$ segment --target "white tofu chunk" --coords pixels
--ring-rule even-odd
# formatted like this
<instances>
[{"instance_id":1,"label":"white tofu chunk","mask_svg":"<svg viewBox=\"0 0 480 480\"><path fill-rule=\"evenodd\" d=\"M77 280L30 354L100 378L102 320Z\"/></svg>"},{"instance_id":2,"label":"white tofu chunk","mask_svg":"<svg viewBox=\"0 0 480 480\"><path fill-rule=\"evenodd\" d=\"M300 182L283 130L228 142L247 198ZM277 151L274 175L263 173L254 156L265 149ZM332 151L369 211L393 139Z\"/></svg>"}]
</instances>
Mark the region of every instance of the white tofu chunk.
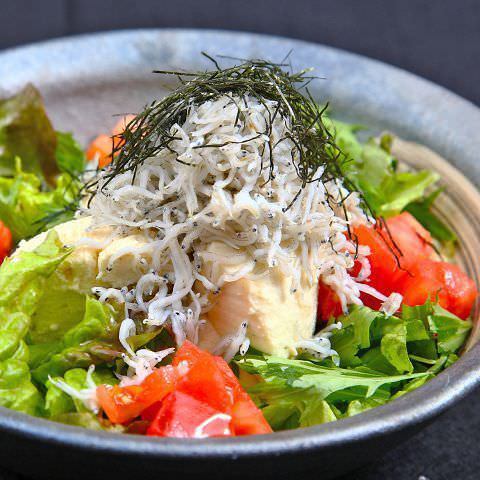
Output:
<instances>
[{"instance_id":1,"label":"white tofu chunk","mask_svg":"<svg viewBox=\"0 0 480 480\"><path fill-rule=\"evenodd\" d=\"M298 289L296 293L291 293L291 279L287 277L277 268L273 268L267 275L259 279L251 280L245 278L224 284L219 294L211 296L213 307L207 312L207 319L215 331L214 333L209 327L201 337L204 344L210 346L218 333L218 338L233 334L245 319L248 323L247 335L253 347L265 353L283 357L287 357L296 354L295 346L298 341L312 336L315 327L316 315L317 286L308 286ZM234 265L222 265L219 261L205 265L207 270L215 270L215 277L226 273L230 274L242 267L241 263ZM231 258L239 253L225 244L214 242L208 247L208 252Z\"/></svg>"},{"instance_id":2,"label":"white tofu chunk","mask_svg":"<svg viewBox=\"0 0 480 480\"><path fill-rule=\"evenodd\" d=\"M141 255L134 252L148 242L140 233L115 239L111 238L112 228L108 227L97 228L91 231L87 230L91 224L91 217L83 217L54 227L62 243L68 246L73 246L74 250L58 268L57 273L61 281L65 282L65 287L83 293L90 293L93 286L101 286L118 288L136 283L145 272L140 261ZM47 232L43 232L30 240L21 242L14 255L21 251L32 251L45 240ZM88 239L94 241L89 245L84 245L74 246L79 240Z\"/></svg>"}]
</instances>

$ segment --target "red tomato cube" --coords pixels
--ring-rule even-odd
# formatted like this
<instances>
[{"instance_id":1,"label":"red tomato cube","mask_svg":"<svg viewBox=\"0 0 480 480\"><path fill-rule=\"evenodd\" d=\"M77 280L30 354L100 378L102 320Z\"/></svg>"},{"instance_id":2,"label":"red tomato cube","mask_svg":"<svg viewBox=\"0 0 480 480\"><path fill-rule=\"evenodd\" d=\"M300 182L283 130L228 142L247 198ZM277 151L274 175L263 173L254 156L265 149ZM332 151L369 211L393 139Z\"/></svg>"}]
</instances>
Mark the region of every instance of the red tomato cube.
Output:
<instances>
[{"instance_id":1,"label":"red tomato cube","mask_svg":"<svg viewBox=\"0 0 480 480\"><path fill-rule=\"evenodd\" d=\"M147 431L147 435L152 436L174 437L179 438L199 438L223 436L229 436L233 434L230 428L231 416L214 409L207 404L191 396L179 391L177 391L168 395L163 402L162 406L154 420Z\"/></svg>"},{"instance_id":2,"label":"red tomato cube","mask_svg":"<svg viewBox=\"0 0 480 480\"><path fill-rule=\"evenodd\" d=\"M424 304L428 298L435 302L437 297L440 305L445 309L463 319L466 319L469 315L478 293L474 281L461 271L459 267L453 264L445 262L438 262L430 260L423 260L411 268L411 276L406 277L403 283L399 288L404 297L404 303L411 306L420 305Z\"/></svg>"}]
</instances>

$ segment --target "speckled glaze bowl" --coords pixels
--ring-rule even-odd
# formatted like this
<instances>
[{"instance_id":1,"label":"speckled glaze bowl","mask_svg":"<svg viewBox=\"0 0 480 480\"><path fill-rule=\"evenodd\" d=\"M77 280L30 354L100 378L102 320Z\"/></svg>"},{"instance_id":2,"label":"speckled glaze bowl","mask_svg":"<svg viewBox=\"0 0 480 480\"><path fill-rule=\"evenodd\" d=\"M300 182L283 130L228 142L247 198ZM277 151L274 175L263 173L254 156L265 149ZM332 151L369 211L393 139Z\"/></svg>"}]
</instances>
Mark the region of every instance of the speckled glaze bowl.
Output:
<instances>
[{"instance_id":1,"label":"speckled glaze bowl","mask_svg":"<svg viewBox=\"0 0 480 480\"><path fill-rule=\"evenodd\" d=\"M115 121L111 114L134 112L145 103L165 93L165 79L151 73L153 69L173 68L189 70L211 68L208 60L200 55L200 51L242 58L264 58L279 62L290 50L294 68L314 67L317 75L324 77L312 86L313 95L321 102L330 101L336 116L371 126L375 130L389 130L408 140L424 144L447 160L414 145L399 145L399 153L409 163L432 166L443 175L446 191L439 206L440 215L456 230L460 237L459 260L479 284L478 244L480 220L480 197L474 185L480 184L478 157L480 150L480 109L440 87L405 72L378 62L327 47L286 39L251 34L187 30L139 30L85 36L48 42L0 53L0 88L5 94L14 92L31 81L42 91L56 127L62 130L72 130L82 142L112 126ZM30 417L0 408L0 463L11 469L40 478L101 479L157 479L169 474L177 479L205 475L209 478L321 478L325 480L377 458L387 449L408 437L480 383L480 345L475 345L478 325L469 341L469 350L458 362L421 388L391 403L358 416L334 423L265 436L189 441L170 439L155 439L90 431ZM477 304L473 318L479 317Z\"/></svg>"}]
</instances>

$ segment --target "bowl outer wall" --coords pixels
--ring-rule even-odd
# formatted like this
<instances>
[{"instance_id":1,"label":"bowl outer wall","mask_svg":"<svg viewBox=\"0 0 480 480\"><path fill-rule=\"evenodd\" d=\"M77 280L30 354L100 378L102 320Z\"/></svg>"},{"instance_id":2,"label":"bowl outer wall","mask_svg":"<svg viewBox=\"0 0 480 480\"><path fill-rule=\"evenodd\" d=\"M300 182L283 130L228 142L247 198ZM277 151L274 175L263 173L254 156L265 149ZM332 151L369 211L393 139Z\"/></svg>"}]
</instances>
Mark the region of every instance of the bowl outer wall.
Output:
<instances>
[{"instance_id":1,"label":"bowl outer wall","mask_svg":"<svg viewBox=\"0 0 480 480\"><path fill-rule=\"evenodd\" d=\"M5 93L12 93L30 81L40 88L57 127L62 130L73 129L84 143L108 122L110 114L132 111L161 89L158 78L149 73L156 68L204 69L211 67L210 61L199 55L200 51L243 58L264 58L280 62L290 50L294 69L314 67L317 75L327 77L312 86L313 95L321 101L329 100L341 117L382 129L389 129L408 139L421 142L439 153L459 169L476 185L480 185L480 168L476 165L480 145L480 109L442 88L408 73L379 62L331 48L304 42L260 35L194 30L136 30L67 38L6 51L0 54L0 84ZM52 469L51 458L55 446L66 455L84 455L85 463L70 474L93 470L86 465L92 457L113 461L112 465L123 465L125 471L116 471L121 478L139 466L132 461L142 457L153 465L174 471L181 459L189 459L181 465L186 471L207 466L214 459L222 466L241 459L249 462L235 462L231 475L242 474L253 465L276 470L280 468L302 470L321 461L326 467L321 476L337 473L370 458L442 411L479 384L480 348L477 344L454 365L420 389L396 401L361 415L330 424L271 435L220 440L211 439L191 442L172 439L151 439L88 431L56 424L0 408L1 458L9 466L33 473L35 466L17 462L29 449L38 448L36 458ZM290 461L294 456L298 459L294 467Z\"/></svg>"}]
</instances>

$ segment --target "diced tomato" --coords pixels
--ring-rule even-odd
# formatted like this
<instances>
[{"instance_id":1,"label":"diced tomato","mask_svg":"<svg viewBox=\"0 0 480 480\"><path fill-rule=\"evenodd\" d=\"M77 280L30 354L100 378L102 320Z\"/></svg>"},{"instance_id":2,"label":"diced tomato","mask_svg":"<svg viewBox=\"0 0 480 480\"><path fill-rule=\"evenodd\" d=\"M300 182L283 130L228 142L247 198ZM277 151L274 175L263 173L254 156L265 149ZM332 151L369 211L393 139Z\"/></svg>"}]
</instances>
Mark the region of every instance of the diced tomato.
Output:
<instances>
[{"instance_id":1,"label":"diced tomato","mask_svg":"<svg viewBox=\"0 0 480 480\"><path fill-rule=\"evenodd\" d=\"M431 235L409 213L405 212L387 220L385 225L379 223L375 226L360 225L354 229L355 238L359 244L370 247L369 261L371 273L366 283L388 297L393 291L404 295L404 303L412 306L423 304L430 297L433 301L438 297L440 305L461 318L467 318L477 295L475 283L455 265L439 261L433 248ZM341 313L340 303L335 293L327 286L320 282L318 302L318 319L325 322L331 316L338 317ZM361 298L364 304L376 310L380 308L381 302L368 294L362 294ZM350 272L353 276L358 275L359 266L357 262Z\"/></svg>"},{"instance_id":2,"label":"diced tomato","mask_svg":"<svg viewBox=\"0 0 480 480\"><path fill-rule=\"evenodd\" d=\"M403 268L407 269L416 262L412 258L431 258L435 256L435 251L432 247L432 238L430 233L408 212L404 212L396 216L390 218L386 220L386 224L395 244L401 252L400 259ZM388 237L387 239L391 244L391 241Z\"/></svg>"},{"instance_id":3,"label":"diced tomato","mask_svg":"<svg viewBox=\"0 0 480 480\"><path fill-rule=\"evenodd\" d=\"M144 405L144 408L162 400L163 398L175 388L178 382L179 376L178 370L170 365L156 369L155 371L145 378L141 385L142 391L139 397L140 402Z\"/></svg>"},{"instance_id":4,"label":"diced tomato","mask_svg":"<svg viewBox=\"0 0 480 480\"><path fill-rule=\"evenodd\" d=\"M400 268L395 256L386 241L386 235L377 228L361 225L354 230L358 244L370 247L370 254L368 258L370 265L371 272L369 277L367 283L378 291L388 296L394 291L394 285L397 278L402 276L404 272ZM368 295L362 295L362 300L364 304L372 308L377 309L381 306L379 301Z\"/></svg>"},{"instance_id":5,"label":"diced tomato","mask_svg":"<svg viewBox=\"0 0 480 480\"><path fill-rule=\"evenodd\" d=\"M318 290L317 317L321 322L326 322L332 317L336 318L342 314L342 309L341 304L337 295L332 288L325 284L321 281L319 281Z\"/></svg>"},{"instance_id":6,"label":"diced tomato","mask_svg":"<svg viewBox=\"0 0 480 480\"><path fill-rule=\"evenodd\" d=\"M229 412L232 406L232 402L226 387L224 377L218 367L214 357L209 353L201 350L189 342L185 342L180 349L178 353L179 358L183 358L195 354L195 360L182 360L190 363L190 367L178 382L177 390L187 394L209 405L215 409L224 412Z\"/></svg>"},{"instance_id":7,"label":"diced tomato","mask_svg":"<svg viewBox=\"0 0 480 480\"><path fill-rule=\"evenodd\" d=\"M87 160L92 161L97 158L99 167L102 168L111 163L112 159L112 152L113 148L117 148L122 145L122 140L118 136L124 132L125 128L135 117L134 115L126 115L117 122L111 131L111 135L101 134L94 139L89 146L86 153Z\"/></svg>"},{"instance_id":8,"label":"diced tomato","mask_svg":"<svg viewBox=\"0 0 480 480\"><path fill-rule=\"evenodd\" d=\"M101 384L97 389L97 399L103 410L112 423L123 424L132 420L138 416L145 407L139 403L138 399L143 387L135 386L121 387L117 385L110 387Z\"/></svg>"},{"instance_id":9,"label":"diced tomato","mask_svg":"<svg viewBox=\"0 0 480 480\"><path fill-rule=\"evenodd\" d=\"M231 411L232 419L231 426L235 435L265 434L273 431L260 410L250 397L243 389L233 372L223 358L215 356L215 360L224 377L227 386L233 397L233 407Z\"/></svg>"},{"instance_id":10,"label":"diced tomato","mask_svg":"<svg viewBox=\"0 0 480 480\"><path fill-rule=\"evenodd\" d=\"M458 266L445 262L433 261L428 259L421 261L410 268L411 276L406 277L402 284L399 287L399 291L404 295L404 303L411 306L420 305L424 303L429 298L435 301L437 297L440 305L445 309L463 319L466 319L469 315L478 293L474 281L467 276Z\"/></svg>"},{"instance_id":11,"label":"diced tomato","mask_svg":"<svg viewBox=\"0 0 480 480\"><path fill-rule=\"evenodd\" d=\"M387 241L393 251L397 256L400 267L400 272L394 277L393 282L395 283L404 279L408 276L410 271L420 260L436 258L436 253L432 246L432 240L431 235L409 212L404 212L399 215L389 218L386 222L386 228L383 229L391 234L387 236Z\"/></svg>"},{"instance_id":12,"label":"diced tomato","mask_svg":"<svg viewBox=\"0 0 480 480\"><path fill-rule=\"evenodd\" d=\"M149 421L153 421L156 416L162 405L162 401L159 401L154 403L145 409L141 412L141 416L142 420Z\"/></svg>"},{"instance_id":13,"label":"diced tomato","mask_svg":"<svg viewBox=\"0 0 480 480\"><path fill-rule=\"evenodd\" d=\"M147 435L152 436L174 437L181 438L197 438L227 436L231 436L232 432L230 428L231 416L216 410L207 404L187 394L180 391L176 391L172 393L163 401L162 406L155 419L147 430Z\"/></svg>"},{"instance_id":14,"label":"diced tomato","mask_svg":"<svg viewBox=\"0 0 480 480\"><path fill-rule=\"evenodd\" d=\"M111 155L114 142L110 136L103 134L98 136L92 141L87 150L86 153L87 160L92 161L98 158L98 165L101 169L111 163L112 158Z\"/></svg>"},{"instance_id":15,"label":"diced tomato","mask_svg":"<svg viewBox=\"0 0 480 480\"><path fill-rule=\"evenodd\" d=\"M118 386L110 387L100 386L97 391L97 397L102 408L112 423L127 424L138 417L143 420L133 422L138 424L135 431L145 427L145 423L152 423L148 429L148 435L184 437L189 436L214 436L268 433L272 431L261 412L241 386L238 380L226 362L222 359L202 350L187 340L177 352L171 365L158 368L139 385L122 387Z\"/></svg>"},{"instance_id":16,"label":"diced tomato","mask_svg":"<svg viewBox=\"0 0 480 480\"><path fill-rule=\"evenodd\" d=\"M260 409L253 402L246 392L242 392L237 399L231 412L232 418L231 426L235 435L242 435L263 434L272 433L272 429L268 423Z\"/></svg>"},{"instance_id":17,"label":"diced tomato","mask_svg":"<svg viewBox=\"0 0 480 480\"><path fill-rule=\"evenodd\" d=\"M374 227L363 225L353 229L359 244L370 247L369 261L371 272L367 283L381 293L387 296L398 290L398 284L408 276L410 268L421 260L433 257L435 252L431 245L431 236L407 211L387 220L386 226L379 223ZM379 310L381 302L370 295L363 294L361 298L365 305Z\"/></svg>"},{"instance_id":18,"label":"diced tomato","mask_svg":"<svg viewBox=\"0 0 480 480\"><path fill-rule=\"evenodd\" d=\"M117 385L109 388L103 385L97 388L97 397L102 408L107 415L111 422L123 424L132 420L137 417L147 408L153 404L162 400L166 395L174 390L178 378L177 371L173 366L168 366L157 369L144 380L141 385L137 385L121 387Z\"/></svg>"},{"instance_id":19,"label":"diced tomato","mask_svg":"<svg viewBox=\"0 0 480 480\"><path fill-rule=\"evenodd\" d=\"M201 350L198 346L187 340L182 345L175 355L172 362L172 366L179 366L180 363L184 363L190 368L205 352Z\"/></svg>"},{"instance_id":20,"label":"diced tomato","mask_svg":"<svg viewBox=\"0 0 480 480\"><path fill-rule=\"evenodd\" d=\"M355 230L360 244L369 246L371 250L369 258L371 269L369 284L385 295L389 295L394 291L403 295L405 304L413 306L423 304L430 297L433 301L438 296L440 305L461 318L467 318L477 295L477 291L474 282L455 265L437 260L435 252L431 245L432 241L430 233L423 228L410 214L405 212L386 221L387 228L377 229L369 229L363 226ZM366 305L378 309L380 305L379 301L368 295L362 295L362 299ZM396 253L400 266L395 260Z\"/></svg>"},{"instance_id":21,"label":"diced tomato","mask_svg":"<svg viewBox=\"0 0 480 480\"><path fill-rule=\"evenodd\" d=\"M8 256L11 251L13 244L12 235L10 230L4 223L0 221L0 265L7 256Z\"/></svg>"},{"instance_id":22,"label":"diced tomato","mask_svg":"<svg viewBox=\"0 0 480 480\"><path fill-rule=\"evenodd\" d=\"M238 395L243 389L239 381L226 361L221 357L215 355L214 360L218 368L222 375L227 389L230 393L232 402L236 402L235 401Z\"/></svg>"}]
</instances>

